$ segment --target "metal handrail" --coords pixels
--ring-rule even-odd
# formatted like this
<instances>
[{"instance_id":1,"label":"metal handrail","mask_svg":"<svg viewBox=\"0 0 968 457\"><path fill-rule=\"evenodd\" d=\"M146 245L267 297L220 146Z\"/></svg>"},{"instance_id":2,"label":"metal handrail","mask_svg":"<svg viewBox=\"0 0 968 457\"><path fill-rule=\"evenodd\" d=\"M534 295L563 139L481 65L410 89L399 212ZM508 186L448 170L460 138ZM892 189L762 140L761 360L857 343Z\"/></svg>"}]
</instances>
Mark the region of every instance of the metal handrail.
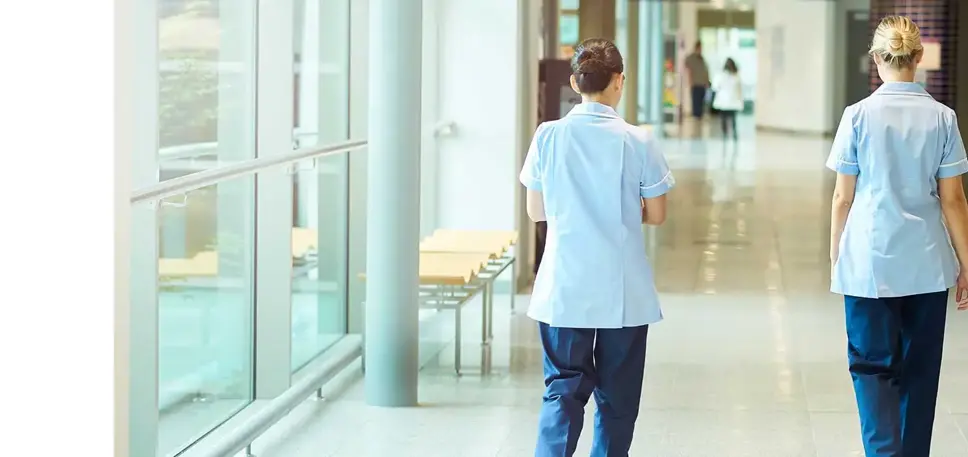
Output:
<instances>
[{"instance_id":1,"label":"metal handrail","mask_svg":"<svg viewBox=\"0 0 968 457\"><path fill-rule=\"evenodd\" d=\"M130 200L132 204L149 201L155 201L184 193L231 179L253 174L275 167L288 165L305 160L352 151L367 146L367 140L353 140L329 145L319 148L308 148L296 150L289 153L257 158L183 176L147 186L133 191Z\"/></svg>"},{"instance_id":2,"label":"metal handrail","mask_svg":"<svg viewBox=\"0 0 968 457\"><path fill-rule=\"evenodd\" d=\"M224 457L233 456L248 448L254 441L293 410L301 403L361 356L363 351L361 341L353 341L344 353L333 359L326 360L323 364L315 368L302 379L277 397L271 400L269 405L229 433L200 454L206 457ZM253 455L247 451L247 455Z\"/></svg>"}]
</instances>

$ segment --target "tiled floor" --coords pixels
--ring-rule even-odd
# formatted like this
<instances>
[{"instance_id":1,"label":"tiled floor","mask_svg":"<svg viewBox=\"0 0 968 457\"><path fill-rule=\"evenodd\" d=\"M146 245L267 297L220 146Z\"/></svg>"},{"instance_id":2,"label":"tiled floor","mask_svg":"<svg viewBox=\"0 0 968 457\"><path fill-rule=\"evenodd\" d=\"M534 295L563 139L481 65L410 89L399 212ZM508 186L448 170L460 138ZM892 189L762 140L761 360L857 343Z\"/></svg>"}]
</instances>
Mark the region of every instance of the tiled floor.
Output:
<instances>
[{"instance_id":1,"label":"tiled floor","mask_svg":"<svg viewBox=\"0 0 968 457\"><path fill-rule=\"evenodd\" d=\"M862 455L852 389L846 370L842 304L826 291L829 270L827 252L831 177L821 169L828 141L748 132L736 146L717 140L668 140L665 151L679 182L670 199L672 207L668 223L657 232L655 257L666 320L652 329L641 414L631 455L667 457L841 457ZM351 383L344 394L328 402L309 402L289 417L286 429L256 444L259 457L368 457L372 456L469 457L522 457L533 455L536 421L542 389L540 351L533 322L521 315L511 316L506 307L498 313L493 376L456 378L447 366L426 369L421 374L420 408L384 409L365 406L360 383ZM968 457L968 313L951 314L943 382L932 457ZM590 429L583 437L578 455L589 455ZM477 348L471 341L464 348L471 365Z\"/></svg>"}]
</instances>

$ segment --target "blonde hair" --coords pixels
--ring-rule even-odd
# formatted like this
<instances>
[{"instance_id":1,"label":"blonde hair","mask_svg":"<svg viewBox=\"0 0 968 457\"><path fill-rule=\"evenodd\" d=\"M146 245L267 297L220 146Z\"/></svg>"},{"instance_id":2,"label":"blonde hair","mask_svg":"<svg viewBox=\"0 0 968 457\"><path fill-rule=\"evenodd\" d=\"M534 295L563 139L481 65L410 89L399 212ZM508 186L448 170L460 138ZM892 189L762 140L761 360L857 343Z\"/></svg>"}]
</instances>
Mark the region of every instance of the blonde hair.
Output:
<instances>
[{"instance_id":1,"label":"blonde hair","mask_svg":"<svg viewBox=\"0 0 968 457\"><path fill-rule=\"evenodd\" d=\"M875 30L869 53L872 56L879 56L883 62L896 69L912 67L923 50L919 27L909 18L905 16L888 16L883 19Z\"/></svg>"}]
</instances>

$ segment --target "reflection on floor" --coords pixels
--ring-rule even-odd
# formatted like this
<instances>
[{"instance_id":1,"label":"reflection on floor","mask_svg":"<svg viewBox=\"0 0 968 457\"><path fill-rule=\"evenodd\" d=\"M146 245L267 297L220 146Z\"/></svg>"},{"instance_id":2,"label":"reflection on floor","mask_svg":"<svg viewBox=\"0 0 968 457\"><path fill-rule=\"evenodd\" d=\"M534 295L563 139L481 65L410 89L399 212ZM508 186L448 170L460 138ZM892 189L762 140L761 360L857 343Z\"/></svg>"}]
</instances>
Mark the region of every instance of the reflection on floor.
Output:
<instances>
[{"instance_id":1,"label":"reflection on floor","mask_svg":"<svg viewBox=\"0 0 968 457\"><path fill-rule=\"evenodd\" d=\"M719 140L669 140L664 148L677 177L668 224L658 230L656 264L666 320L650 332L646 386L632 455L703 457L838 457L862 455L852 389L846 369L842 303L826 291L829 276L827 233L831 177L821 169L829 142L754 133L748 129L737 145ZM536 420L542 389L540 350L534 324L522 315L510 316L506 301L497 301L494 375L484 378L472 375L457 379L447 366L424 369L421 375L421 408L383 409L365 406L360 383L352 383L343 395L326 402L309 401L255 446L260 457L338 456L513 457L533 455ZM968 456L968 314L953 314L949 323L943 382L932 456ZM587 430L577 455L588 455L591 433ZM469 359L477 347L471 339L464 348Z\"/></svg>"}]
</instances>

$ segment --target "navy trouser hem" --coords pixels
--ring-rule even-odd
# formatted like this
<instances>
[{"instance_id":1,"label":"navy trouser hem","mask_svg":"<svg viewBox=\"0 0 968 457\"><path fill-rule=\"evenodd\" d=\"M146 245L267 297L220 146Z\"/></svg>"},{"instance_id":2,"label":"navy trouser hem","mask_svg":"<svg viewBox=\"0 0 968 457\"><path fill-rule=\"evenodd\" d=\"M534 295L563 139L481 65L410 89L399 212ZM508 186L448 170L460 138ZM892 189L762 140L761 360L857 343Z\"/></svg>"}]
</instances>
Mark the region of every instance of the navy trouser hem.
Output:
<instances>
[{"instance_id":1,"label":"navy trouser hem","mask_svg":"<svg viewBox=\"0 0 968 457\"><path fill-rule=\"evenodd\" d=\"M589 399L594 395L597 407L595 418L595 434L591 457L626 457L631 445L640 402L644 373L648 326L613 329L581 329L552 327L544 323L538 323L544 355L544 375L546 389L540 414L536 457L570 457L574 454L583 425L584 409Z\"/></svg>"},{"instance_id":2,"label":"navy trouser hem","mask_svg":"<svg viewBox=\"0 0 968 457\"><path fill-rule=\"evenodd\" d=\"M849 370L853 381L861 425L862 437L867 457L929 457L940 375L947 307L947 291L896 298L873 299L846 296L845 301Z\"/></svg>"}]
</instances>

